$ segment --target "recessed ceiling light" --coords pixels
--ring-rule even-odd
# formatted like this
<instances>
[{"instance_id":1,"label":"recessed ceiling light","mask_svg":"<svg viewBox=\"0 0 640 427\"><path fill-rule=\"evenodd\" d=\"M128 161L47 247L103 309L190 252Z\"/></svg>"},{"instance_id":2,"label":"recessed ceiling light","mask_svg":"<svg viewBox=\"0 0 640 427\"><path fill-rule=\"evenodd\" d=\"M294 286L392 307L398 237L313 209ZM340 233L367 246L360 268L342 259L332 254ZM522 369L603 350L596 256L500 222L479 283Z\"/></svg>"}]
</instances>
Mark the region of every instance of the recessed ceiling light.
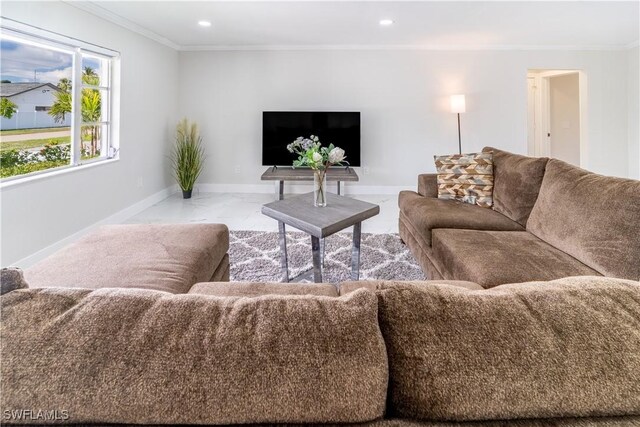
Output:
<instances>
[{"instance_id":1,"label":"recessed ceiling light","mask_svg":"<svg viewBox=\"0 0 640 427\"><path fill-rule=\"evenodd\" d=\"M211 25L212 25L210 21L203 20L199 20L201 21L198 21L198 25L202 26L203 27L211 27Z\"/></svg>"},{"instance_id":2,"label":"recessed ceiling light","mask_svg":"<svg viewBox=\"0 0 640 427\"><path fill-rule=\"evenodd\" d=\"M394 22L393 20L389 19L383 19L379 21L379 24L382 26L389 26L393 24Z\"/></svg>"}]
</instances>

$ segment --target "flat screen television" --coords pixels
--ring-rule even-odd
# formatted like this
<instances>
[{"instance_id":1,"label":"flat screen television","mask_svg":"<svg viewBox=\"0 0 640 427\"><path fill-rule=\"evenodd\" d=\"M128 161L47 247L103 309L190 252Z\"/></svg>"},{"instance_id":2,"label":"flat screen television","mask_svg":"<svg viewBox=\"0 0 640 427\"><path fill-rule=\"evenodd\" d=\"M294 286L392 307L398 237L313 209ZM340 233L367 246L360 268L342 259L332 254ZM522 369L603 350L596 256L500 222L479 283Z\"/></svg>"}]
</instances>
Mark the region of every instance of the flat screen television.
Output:
<instances>
[{"instance_id":1,"label":"flat screen television","mask_svg":"<svg viewBox=\"0 0 640 427\"><path fill-rule=\"evenodd\" d=\"M349 166L361 166L360 149L360 112L287 112L265 111L263 117L262 164L266 166L290 166L297 156L289 152L286 146L301 136L307 138L311 135L317 135L323 146L327 146L331 143L345 150Z\"/></svg>"}]
</instances>

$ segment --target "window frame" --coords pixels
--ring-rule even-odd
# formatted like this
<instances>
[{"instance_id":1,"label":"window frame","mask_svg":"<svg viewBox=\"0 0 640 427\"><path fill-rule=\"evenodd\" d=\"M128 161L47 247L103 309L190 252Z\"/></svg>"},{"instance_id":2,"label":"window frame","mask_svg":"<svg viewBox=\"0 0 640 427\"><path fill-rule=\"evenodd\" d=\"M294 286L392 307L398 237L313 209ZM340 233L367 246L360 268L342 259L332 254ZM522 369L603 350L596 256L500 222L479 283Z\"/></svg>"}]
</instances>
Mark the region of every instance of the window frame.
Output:
<instances>
[{"instance_id":1,"label":"window frame","mask_svg":"<svg viewBox=\"0 0 640 427\"><path fill-rule=\"evenodd\" d=\"M0 34L4 39L65 53L72 55L71 96L72 100L71 125L71 157L70 164L26 174L13 176L0 179L0 188L14 184L31 181L36 178L41 178L80 169L84 166L94 165L119 160L119 100L120 52L84 41L36 27L4 17L0 17ZM99 90L101 94L101 117L99 122L82 122L82 89L92 89ZM101 148L100 155L94 158L82 159L82 130L84 126L99 126L101 130ZM82 79L82 61L84 57L101 60L102 74L107 76L105 81L101 78L99 86L85 84Z\"/></svg>"}]
</instances>

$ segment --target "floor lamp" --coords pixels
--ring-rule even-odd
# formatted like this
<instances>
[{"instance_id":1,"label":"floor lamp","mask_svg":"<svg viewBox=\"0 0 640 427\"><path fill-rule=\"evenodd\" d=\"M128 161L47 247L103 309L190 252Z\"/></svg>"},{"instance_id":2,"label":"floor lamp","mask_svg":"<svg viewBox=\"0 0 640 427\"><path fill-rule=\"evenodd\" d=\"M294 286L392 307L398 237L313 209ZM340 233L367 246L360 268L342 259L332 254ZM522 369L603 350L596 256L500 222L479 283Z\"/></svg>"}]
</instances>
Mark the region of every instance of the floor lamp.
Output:
<instances>
[{"instance_id":1,"label":"floor lamp","mask_svg":"<svg viewBox=\"0 0 640 427\"><path fill-rule=\"evenodd\" d=\"M459 146L459 154L462 154L461 145L460 119L460 113L464 113L466 110L465 95L461 94L451 95L450 99L451 111L453 113L457 113L458 126Z\"/></svg>"}]
</instances>

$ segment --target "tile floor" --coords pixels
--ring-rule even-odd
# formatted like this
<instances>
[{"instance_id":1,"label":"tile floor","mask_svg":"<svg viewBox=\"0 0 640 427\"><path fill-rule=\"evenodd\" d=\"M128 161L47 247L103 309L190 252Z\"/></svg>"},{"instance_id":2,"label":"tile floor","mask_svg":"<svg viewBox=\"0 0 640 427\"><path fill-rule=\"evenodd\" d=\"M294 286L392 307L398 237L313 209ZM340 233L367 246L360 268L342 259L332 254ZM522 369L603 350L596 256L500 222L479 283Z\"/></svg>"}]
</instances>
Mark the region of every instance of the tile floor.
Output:
<instances>
[{"instance_id":1,"label":"tile floor","mask_svg":"<svg viewBox=\"0 0 640 427\"><path fill-rule=\"evenodd\" d=\"M277 231L277 222L272 219L261 214L261 206L276 199L273 194L198 193L193 195L192 199L184 200L179 192L168 198L158 203L130 218L126 223L181 223L190 222L199 223L203 222L224 223L232 230ZM398 218L397 195L348 195L355 198L380 205L380 214L363 222L362 227L362 232L371 233L398 233Z\"/></svg>"}]
</instances>

